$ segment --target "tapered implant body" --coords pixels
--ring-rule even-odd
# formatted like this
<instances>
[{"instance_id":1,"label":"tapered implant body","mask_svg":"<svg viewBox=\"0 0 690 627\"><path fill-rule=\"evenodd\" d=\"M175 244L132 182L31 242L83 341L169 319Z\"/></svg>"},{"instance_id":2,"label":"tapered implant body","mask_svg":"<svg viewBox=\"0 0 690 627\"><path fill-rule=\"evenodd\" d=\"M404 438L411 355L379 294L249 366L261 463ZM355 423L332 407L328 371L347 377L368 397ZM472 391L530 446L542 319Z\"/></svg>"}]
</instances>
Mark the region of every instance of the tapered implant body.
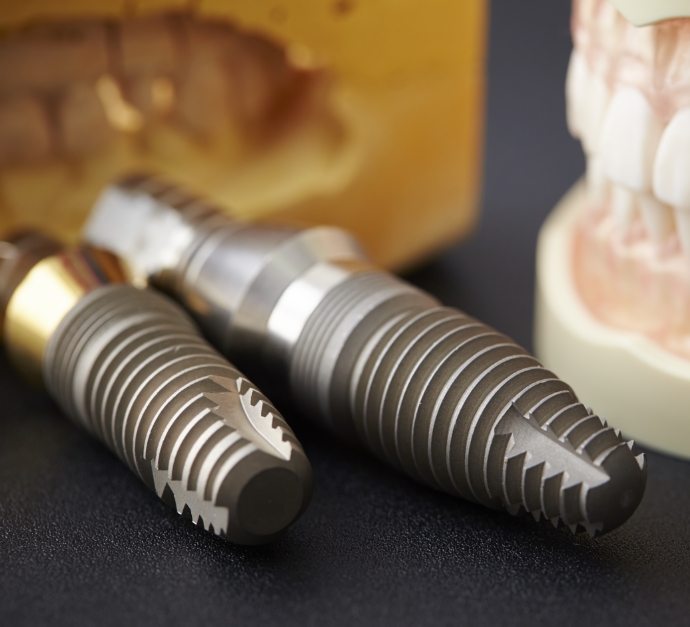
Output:
<instances>
[{"instance_id":1,"label":"tapered implant body","mask_svg":"<svg viewBox=\"0 0 690 627\"><path fill-rule=\"evenodd\" d=\"M248 379L206 342L186 312L164 295L126 285L118 260L110 254L90 248L65 249L38 234L25 234L1 243L0 292L4 306L3 339L11 360L27 376L44 385L67 415L108 447L163 500L202 527L226 539L245 544L260 544L277 538L306 508L312 489L311 468L297 440L278 412Z\"/></svg>"},{"instance_id":2,"label":"tapered implant body","mask_svg":"<svg viewBox=\"0 0 690 627\"><path fill-rule=\"evenodd\" d=\"M340 434L363 443L373 453L418 480L440 490L513 514L523 511L594 534L611 531L630 517L642 498L646 482L646 457L578 401L572 389L506 336L459 311L443 307L429 295L370 264L351 236L341 230L325 227L299 230L233 221L206 204L156 179L136 176L104 191L84 232L87 240L125 256L138 274L173 295L191 311L209 338L227 355L253 373L271 373L264 381L288 385L295 400L315 419Z\"/></svg>"}]
</instances>

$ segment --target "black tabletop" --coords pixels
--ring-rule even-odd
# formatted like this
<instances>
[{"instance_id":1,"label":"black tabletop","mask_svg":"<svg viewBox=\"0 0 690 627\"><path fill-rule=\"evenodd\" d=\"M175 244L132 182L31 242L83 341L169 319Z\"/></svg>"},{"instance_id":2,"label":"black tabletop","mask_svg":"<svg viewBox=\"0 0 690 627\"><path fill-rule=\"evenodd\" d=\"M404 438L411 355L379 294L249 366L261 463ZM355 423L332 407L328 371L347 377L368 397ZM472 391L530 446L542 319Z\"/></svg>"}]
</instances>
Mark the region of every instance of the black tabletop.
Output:
<instances>
[{"instance_id":1,"label":"black tabletop","mask_svg":"<svg viewBox=\"0 0 690 627\"><path fill-rule=\"evenodd\" d=\"M111 454L64 419L50 401L21 382L2 359L0 367L0 624L5 625L274 625L589 625L688 624L690 617L690 463L650 452L648 490L636 515L620 529L596 540L485 509L426 489L360 451L348 447L286 411L313 464L317 484L310 508L277 544L256 548L236 547L194 527L163 504ZM447 302L479 317L528 346L531 342L534 248L539 225L560 196L584 169L580 148L565 129L563 86L570 46L568 27L569 1L497 0L493 1L485 193L482 225L473 239L450 250L407 277Z\"/></svg>"}]
</instances>

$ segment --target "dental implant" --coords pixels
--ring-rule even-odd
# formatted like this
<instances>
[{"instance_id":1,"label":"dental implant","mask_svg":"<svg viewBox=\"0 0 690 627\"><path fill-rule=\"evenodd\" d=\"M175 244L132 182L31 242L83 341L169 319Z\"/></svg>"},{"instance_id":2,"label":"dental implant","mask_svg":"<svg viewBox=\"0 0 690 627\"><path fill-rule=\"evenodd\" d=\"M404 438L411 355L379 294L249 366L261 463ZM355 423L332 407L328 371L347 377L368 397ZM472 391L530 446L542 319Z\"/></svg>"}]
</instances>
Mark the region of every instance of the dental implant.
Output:
<instances>
[{"instance_id":1,"label":"dental implant","mask_svg":"<svg viewBox=\"0 0 690 627\"><path fill-rule=\"evenodd\" d=\"M160 498L201 527L229 541L245 544L261 544L276 539L304 511L312 492L312 469L298 441L279 413L256 387L202 338L196 326L179 305L160 293L127 285L122 265L114 255L91 247L65 248L41 234L28 232L0 242L0 299L3 339L9 359L26 377L43 385L71 419L102 442L136 473Z\"/></svg>"},{"instance_id":2,"label":"dental implant","mask_svg":"<svg viewBox=\"0 0 690 627\"><path fill-rule=\"evenodd\" d=\"M191 313L218 349L277 391L287 384L295 400L317 421L341 435L360 442L380 458L428 486L516 515L522 512L595 535L608 532L625 522L637 508L645 490L647 469L644 454L579 402L572 389L506 336L459 311L443 307L430 295L371 265L350 234L336 228L320 227L301 230L235 221L212 206L156 178L135 176L104 190L84 230L86 240L124 256L137 276L176 297Z\"/></svg>"}]
</instances>

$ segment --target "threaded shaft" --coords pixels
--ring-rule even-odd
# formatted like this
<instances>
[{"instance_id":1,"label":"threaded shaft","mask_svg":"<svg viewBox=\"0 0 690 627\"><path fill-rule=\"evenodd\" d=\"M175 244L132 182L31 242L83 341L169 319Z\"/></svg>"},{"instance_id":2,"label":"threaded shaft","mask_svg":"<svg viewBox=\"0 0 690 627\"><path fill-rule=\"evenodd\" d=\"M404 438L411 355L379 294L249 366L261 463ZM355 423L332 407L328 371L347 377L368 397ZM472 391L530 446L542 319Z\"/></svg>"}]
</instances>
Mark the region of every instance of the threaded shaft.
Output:
<instances>
[{"instance_id":1,"label":"threaded shaft","mask_svg":"<svg viewBox=\"0 0 690 627\"><path fill-rule=\"evenodd\" d=\"M272 405L244 376L206 343L186 314L166 297L122 285L101 287L87 295L64 319L46 347L43 373L47 386L66 413L115 452L161 498L197 524L231 541L254 544L272 540L304 510L311 494L311 469L302 449L288 425Z\"/></svg>"},{"instance_id":2,"label":"threaded shaft","mask_svg":"<svg viewBox=\"0 0 690 627\"><path fill-rule=\"evenodd\" d=\"M292 354L291 373L292 388L314 416L326 418L332 427L355 435L376 455L431 487L516 514L520 509L591 532L605 532L626 520L638 504L644 490L646 472L645 459L621 439L620 434L580 404L570 388L509 338L461 312L438 306L429 296L383 272L358 273L331 290L311 316Z\"/></svg>"},{"instance_id":3,"label":"threaded shaft","mask_svg":"<svg viewBox=\"0 0 690 627\"><path fill-rule=\"evenodd\" d=\"M570 388L507 337L458 311L441 307L434 299L400 280L371 268L354 239L342 230L317 228L293 231L267 225L240 225L210 208L187 198L180 202L170 187L140 178L106 190L86 230L87 240L123 254L152 281L181 300L220 349L258 377L270 371L266 386L289 378L292 395L315 419L342 434L361 441L378 456L432 487L516 514L522 510L592 533L605 532L625 522L640 502L646 483L646 461L633 445L582 406ZM146 237L141 237L140 201L149 203ZM169 237L166 225L175 225L175 237ZM122 207L132 208L123 224ZM176 248L169 241L184 243Z\"/></svg>"}]
</instances>

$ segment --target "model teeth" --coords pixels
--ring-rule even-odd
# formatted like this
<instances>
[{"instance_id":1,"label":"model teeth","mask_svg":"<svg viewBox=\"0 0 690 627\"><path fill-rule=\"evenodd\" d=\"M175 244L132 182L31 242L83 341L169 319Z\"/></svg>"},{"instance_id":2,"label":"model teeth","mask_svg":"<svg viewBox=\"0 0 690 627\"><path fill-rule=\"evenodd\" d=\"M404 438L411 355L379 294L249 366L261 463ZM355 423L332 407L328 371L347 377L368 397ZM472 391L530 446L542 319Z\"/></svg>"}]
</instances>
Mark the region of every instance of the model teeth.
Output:
<instances>
[{"instance_id":1,"label":"model teeth","mask_svg":"<svg viewBox=\"0 0 690 627\"><path fill-rule=\"evenodd\" d=\"M681 106L685 101L685 60L690 52L690 39L681 24L635 27L625 20L607 0L576 0L573 15L573 36L575 47L571 56L566 83L567 117L570 134L581 139L587 158L587 201L592 210L609 210L618 234L632 234L628 245L639 245L642 236L648 240L644 253L639 249L637 255L667 256L682 252L690 259L690 108Z\"/></svg>"},{"instance_id":2,"label":"model teeth","mask_svg":"<svg viewBox=\"0 0 690 627\"><path fill-rule=\"evenodd\" d=\"M607 110L601 131L600 148L605 172L608 178L633 190L642 192L651 189L654 157L662 130L662 123L655 114L644 95L639 90L629 87L622 87L616 91Z\"/></svg>"},{"instance_id":3,"label":"model teeth","mask_svg":"<svg viewBox=\"0 0 690 627\"><path fill-rule=\"evenodd\" d=\"M589 155L598 154L602 127L604 119L608 106L610 98L610 91L608 86L603 78L594 74L590 74L587 84L587 88L584 94L585 101L587 106L583 108L581 118L581 127L580 132L581 138L585 152Z\"/></svg>"},{"instance_id":4,"label":"model teeth","mask_svg":"<svg viewBox=\"0 0 690 627\"><path fill-rule=\"evenodd\" d=\"M686 255L690 257L690 210L682 209L677 207L673 209L678 233L681 244Z\"/></svg>"},{"instance_id":5,"label":"model teeth","mask_svg":"<svg viewBox=\"0 0 690 627\"><path fill-rule=\"evenodd\" d=\"M690 122L690 17L636 28L617 12L609 0L573 0L572 30L575 47L571 57L566 87L569 130L581 139L587 162L582 212L573 231L572 271L578 292L591 314L606 325L644 336L655 345L685 359L690 358ZM601 125L597 127L606 93L605 84L611 93Z\"/></svg>"},{"instance_id":6,"label":"model teeth","mask_svg":"<svg viewBox=\"0 0 690 627\"><path fill-rule=\"evenodd\" d=\"M583 112L586 105L585 99L589 74L586 61L583 55L578 50L574 49L571 55L566 80L567 122L570 134L580 139L581 135Z\"/></svg>"},{"instance_id":7,"label":"model teeth","mask_svg":"<svg viewBox=\"0 0 690 627\"><path fill-rule=\"evenodd\" d=\"M654 165L654 192L655 196L674 207L675 218L679 236L682 246L687 255L690 255L690 178L688 174L690 166L690 108L684 108L675 114L664 131L658 149Z\"/></svg>"},{"instance_id":8,"label":"model teeth","mask_svg":"<svg viewBox=\"0 0 690 627\"><path fill-rule=\"evenodd\" d=\"M690 179L688 175L690 164L690 107L677 112L664 130L654 164L654 194L669 204L673 206L680 240L686 255L690 255Z\"/></svg>"},{"instance_id":9,"label":"model teeth","mask_svg":"<svg viewBox=\"0 0 690 627\"><path fill-rule=\"evenodd\" d=\"M663 246L673 232L675 227L672 208L661 202L651 194L640 194L637 199L639 208L647 231L650 237L657 247Z\"/></svg>"},{"instance_id":10,"label":"model teeth","mask_svg":"<svg viewBox=\"0 0 690 627\"><path fill-rule=\"evenodd\" d=\"M605 176L602 161L600 157L592 156L587 157L586 179L587 183L587 193L589 204L593 207L599 207L605 204L608 200L610 189L610 183Z\"/></svg>"},{"instance_id":11,"label":"model teeth","mask_svg":"<svg viewBox=\"0 0 690 627\"><path fill-rule=\"evenodd\" d=\"M243 32L228 24L198 20L191 16L168 15L147 19L132 19L114 23L83 21L35 25L3 37L0 43L0 159L5 162L40 161L55 157L87 157L110 147L118 133L130 135L145 132L156 117L177 130L185 132L194 139L213 138L234 144L251 143L280 132L287 120L297 120L296 112L323 84L323 76L309 69L293 67L284 49L266 39Z\"/></svg>"},{"instance_id":12,"label":"model teeth","mask_svg":"<svg viewBox=\"0 0 690 627\"><path fill-rule=\"evenodd\" d=\"M663 249L676 229L684 251L690 256L690 178L687 174L690 169L690 108L678 111L665 128L660 117L640 90L629 86L619 86L609 100L609 90L603 78L591 73L583 54L575 49L571 58L566 88L568 109L568 124L572 135L581 137L587 157L586 175L588 202L591 207L609 207L620 234L629 232L639 212L647 236L657 250Z\"/></svg>"},{"instance_id":13,"label":"model teeth","mask_svg":"<svg viewBox=\"0 0 690 627\"><path fill-rule=\"evenodd\" d=\"M621 231L627 231L632 223L636 210L635 196L633 191L624 186L615 184L612 187L612 197L611 204L613 213Z\"/></svg>"},{"instance_id":14,"label":"model teeth","mask_svg":"<svg viewBox=\"0 0 690 627\"><path fill-rule=\"evenodd\" d=\"M654 193L657 198L673 206L690 209L690 179L688 175L690 164L690 107L679 111L675 114L663 132L654 163Z\"/></svg>"},{"instance_id":15,"label":"model teeth","mask_svg":"<svg viewBox=\"0 0 690 627\"><path fill-rule=\"evenodd\" d=\"M608 2L599 0L599 2L593 2L592 12L598 12L596 24L597 28L597 36L601 45L608 55L613 56L621 47L621 41L625 35L625 30L626 22L618 12L614 6Z\"/></svg>"}]
</instances>

